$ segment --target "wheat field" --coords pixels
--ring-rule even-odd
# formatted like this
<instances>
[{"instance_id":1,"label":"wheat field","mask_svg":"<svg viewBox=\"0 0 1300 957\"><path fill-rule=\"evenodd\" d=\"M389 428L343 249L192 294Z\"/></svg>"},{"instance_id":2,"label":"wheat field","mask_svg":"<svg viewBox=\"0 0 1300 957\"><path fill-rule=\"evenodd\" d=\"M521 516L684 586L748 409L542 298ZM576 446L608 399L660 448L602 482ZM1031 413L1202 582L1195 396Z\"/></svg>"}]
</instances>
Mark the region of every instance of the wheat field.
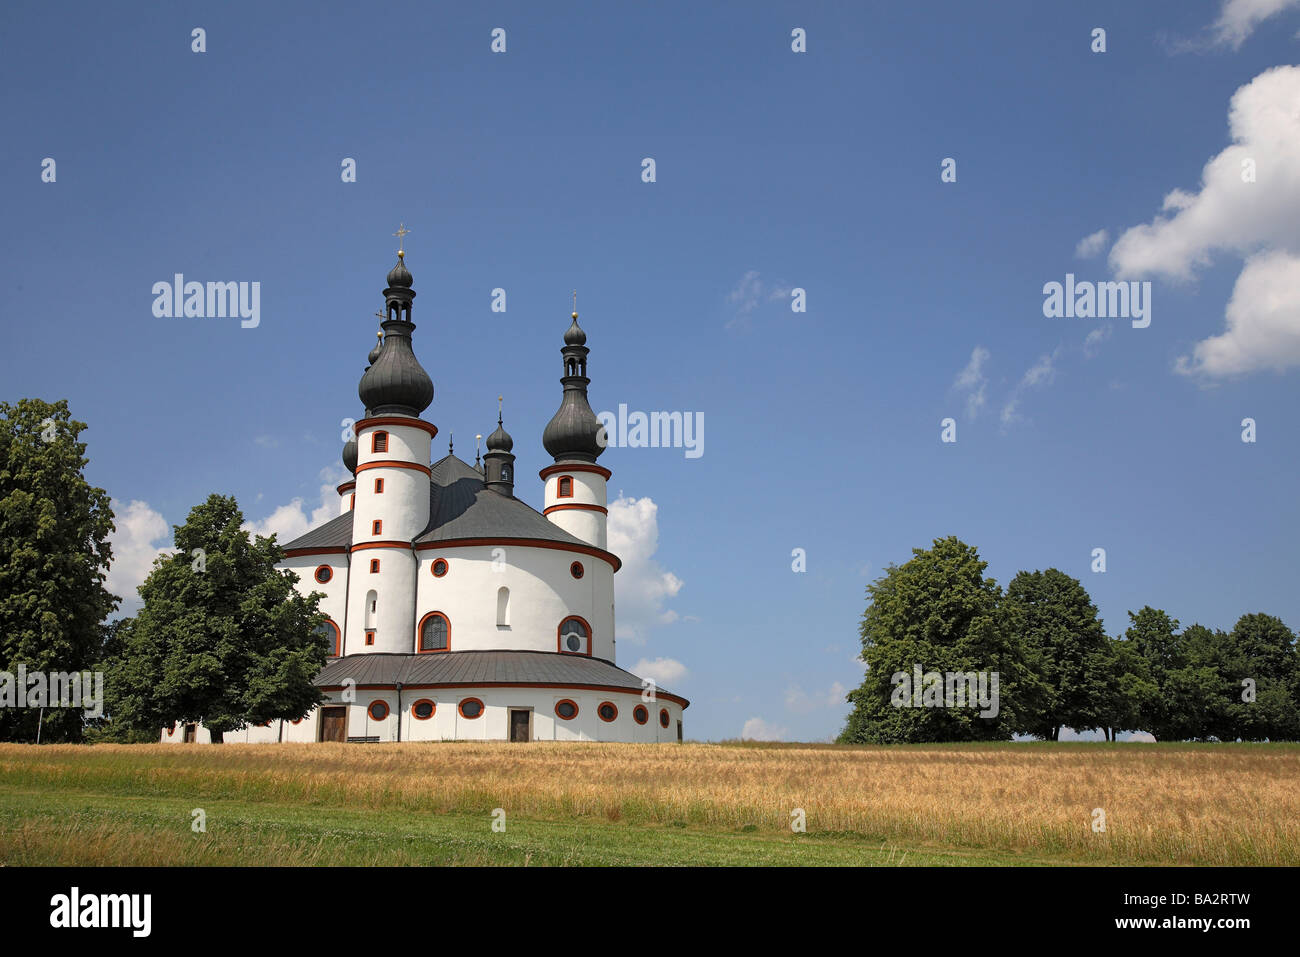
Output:
<instances>
[{"instance_id":1,"label":"wheat field","mask_svg":"<svg viewBox=\"0 0 1300 957\"><path fill-rule=\"evenodd\" d=\"M1300 747L1284 745L1021 744L887 747L721 744L654 745L458 743L398 745L46 746L0 745L0 808L8 795L101 795L206 802L450 815L488 816L498 807L513 819L589 824L593 841L611 828L686 827L678 834L791 834L792 811L803 809L808 836L892 847L988 849L1066 863L1300 865ZM61 839L54 822L32 822L12 813L0 834L0 856L21 836L25 848Z\"/></svg>"}]
</instances>

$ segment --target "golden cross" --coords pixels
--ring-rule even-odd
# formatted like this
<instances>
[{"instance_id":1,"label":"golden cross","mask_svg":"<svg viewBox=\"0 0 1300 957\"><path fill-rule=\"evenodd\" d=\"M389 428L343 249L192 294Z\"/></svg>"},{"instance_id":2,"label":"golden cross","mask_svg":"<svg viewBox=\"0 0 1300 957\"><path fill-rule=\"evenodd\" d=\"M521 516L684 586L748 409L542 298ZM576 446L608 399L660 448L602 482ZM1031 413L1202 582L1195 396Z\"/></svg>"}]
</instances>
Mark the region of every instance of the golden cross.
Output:
<instances>
[{"instance_id":1,"label":"golden cross","mask_svg":"<svg viewBox=\"0 0 1300 957\"><path fill-rule=\"evenodd\" d=\"M385 313L377 311L374 315L379 319L384 320L387 318ZM378 333L378 335L382 336L382 333Z\"/></svg>"},{"instance_id":2,"label":"golden cross","mask_svg":"<svg viewBox=\"0 0 1300 957\"><path fill-rule=\"evenodd\" d=\"M399 254L403 253L404 237L412 231L405 229L404 222L399 225L399 230L392 235L396 236L399 240Z\"/></svg>"}]
</instances>

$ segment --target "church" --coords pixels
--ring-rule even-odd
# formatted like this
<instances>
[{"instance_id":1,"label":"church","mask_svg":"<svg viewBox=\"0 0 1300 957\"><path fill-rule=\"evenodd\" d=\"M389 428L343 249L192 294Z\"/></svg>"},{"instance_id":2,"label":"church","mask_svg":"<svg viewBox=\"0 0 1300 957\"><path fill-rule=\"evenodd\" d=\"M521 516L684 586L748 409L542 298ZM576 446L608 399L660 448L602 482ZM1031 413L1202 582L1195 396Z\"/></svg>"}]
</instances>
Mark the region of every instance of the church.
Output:
<instances>
[{"instance_id":1,"label":"church","mask_svg":"<svg viewBox=\"0 0 1300 957\"><path fill-rule=\"evenodd\" d=\"M540 513L515 496L515 445L500 416L473 466L451 453L432 462L431 449L439 428L422 417L434 399L434 385L413 350L413 280L399 248L397 265L388 273L382 332L357 387L364 413L341 455L352 478L338 486L339 515L285 545L282 567L296 573L300 592L320 592L330 657L315 681L326 699L305 717L225 733L225 742L401 742L450 740L680 742L686 700L616 666L614 580L621 560L607 549L607 483L613 473L596 461L605 449L601 426L587 399L589 349L575 309L563 338L560 406L543 431L542 444L551 461L540 470L544 506ZM162 729L163 742L209 741L202 724Z\"/></svg>"}]
</instances>

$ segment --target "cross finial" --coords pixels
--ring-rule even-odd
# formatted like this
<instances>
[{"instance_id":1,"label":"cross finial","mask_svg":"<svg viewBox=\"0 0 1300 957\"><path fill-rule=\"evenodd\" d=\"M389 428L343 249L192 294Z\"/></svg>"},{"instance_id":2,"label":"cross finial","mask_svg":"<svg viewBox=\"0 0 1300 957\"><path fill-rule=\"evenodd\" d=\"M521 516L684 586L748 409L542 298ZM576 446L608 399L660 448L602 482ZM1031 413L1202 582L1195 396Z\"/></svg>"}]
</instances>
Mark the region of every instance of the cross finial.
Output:
<instances>
[{"instance_id":1,"label":"cross finial","mask_svg":"<svg viewBox=\"0 0 1300 957\"><path fill-rule=\"evenodd\" d=\"M498 421L499 427L502 423L502 408L503 396L499 394L498 399Z\"/></svg>"},{"instance_id":2,"label":"cross finial","mask_svg":"<svg viewBox=\"0 0 1300 957\"><path fill-rule=\"evenodd\" d=\"M454 433L449 432L449 455L453 454L454 450Z\"/></svg>"},{"instance_id":3,"label":"cross finial","mask_svg":"<svg viewBox=\"0 0 1300 957\"><path fill-rule=\"evenodd\" d=\"M410 233L412 231L405 229L404 222L399 225L399 230L392 234L399 239L399 250L398 252L399 258L404 256L404 236Z\"/></svg>"},{"instance_id":4,"label":"cross finial","mask_svg":"<svg viewBox=\"0 0 1300 957\"><path fill-rule=\"evenodd\" d=\"M381 321L387 318L384 312L376 311L373 315L381 320Z\"/></svg>"},{"instance_id":5,"label":"cross finial","mask_svg":"<svg viewBox=\"0 0 1300 957\"><path fill-rule=\"evenodd\" d=\"M572 315L575 320L578 315L576 302L577 298L576 289L572 292L573 300L573 311Z\"/></svg>"}]
</instances>

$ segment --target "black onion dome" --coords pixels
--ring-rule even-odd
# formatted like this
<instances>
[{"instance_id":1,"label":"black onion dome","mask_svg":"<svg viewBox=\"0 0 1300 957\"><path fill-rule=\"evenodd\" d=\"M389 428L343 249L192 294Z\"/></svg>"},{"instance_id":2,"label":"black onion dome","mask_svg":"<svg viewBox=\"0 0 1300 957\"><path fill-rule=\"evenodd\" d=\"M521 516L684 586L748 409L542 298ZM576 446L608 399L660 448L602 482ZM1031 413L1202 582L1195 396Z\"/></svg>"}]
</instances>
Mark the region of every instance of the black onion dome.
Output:
<instances>
[{"instance_id":1,"label":"black onion dome","mask_svg":"<svg viewBox=\"0 0 1300 957\"><path fill-rule=\"evenodd\" d=\"M358 447L355 435L345 444L342 455L342 459L343 463L350 473L355 477L358 463Z\"/></svg>"},{"instance_id":2,"label":"black onion dome","mask_svg":"<svg viewBox=\"0 0 1300 957\"><path fill-rule=\"evenodd\" d=\"M561 405L543 431L543 445L548 454L557 460L571 458L593 461L605 450L599 438L603 433L603 427L588 403L585 392L566 390Z\"/></svg>"},{"instance_id":3,"label":"black onion dome","mask_svg":"<svg viewBox=\"0 0 1300 957\"><path fill-rule=\"evenodd\" d=\"M368 355L368 365L373 365L377 360L382 349L382 333L380 335L376 345Z\"/></svg>"},{"instance_id":4,"label":"black onion dome","mask_svg":"<svg viewBox=\"0 0 1300 957\"><path fill-rule=\"evenodd\" d=\"M415 325L398 319L384 322L385 339L378 356L365 372L359 383L358 395L366 409L372 414L398 413L419 416L431 403L434 396L434 384L413 353L410 332Z\"/></svg>"},{"instance_id":5,"label":"black onion dome","mask_svg":"<svg viewBox=\"0 0 1300 957\"><path fill-rule=\"evenodd\" d=\"M399 253L399 261L387 275L387 282L389 287L404 288L410 288L413 284L413 279L411 274L404 263L404 257Z\"/></svg>"},{"instance_id":6,"label":"black onion dome","mask_svg":"<svg viewBox=\"0 0 1300 957\"><path fill-rule=\"evenodd\" d=\"M585 345L586 339L586 334L579 326L577 320L577 314L576 312L571 315L573 320L571 325L564 335L564 341L566 345Z\"/></svg>"},{"instance_id":7,"label":"black onion dome","mask_svg":"<svg viewBox=\"0 0 1300 957\"><path fill-rule=\"evenodd\" d=\"M504 429L499 416L498 426L496 430L487 437L487 443L486 447L489 452L494 451L511 452L513 447L513 439Z\"/></svg>"}]
</instances>

